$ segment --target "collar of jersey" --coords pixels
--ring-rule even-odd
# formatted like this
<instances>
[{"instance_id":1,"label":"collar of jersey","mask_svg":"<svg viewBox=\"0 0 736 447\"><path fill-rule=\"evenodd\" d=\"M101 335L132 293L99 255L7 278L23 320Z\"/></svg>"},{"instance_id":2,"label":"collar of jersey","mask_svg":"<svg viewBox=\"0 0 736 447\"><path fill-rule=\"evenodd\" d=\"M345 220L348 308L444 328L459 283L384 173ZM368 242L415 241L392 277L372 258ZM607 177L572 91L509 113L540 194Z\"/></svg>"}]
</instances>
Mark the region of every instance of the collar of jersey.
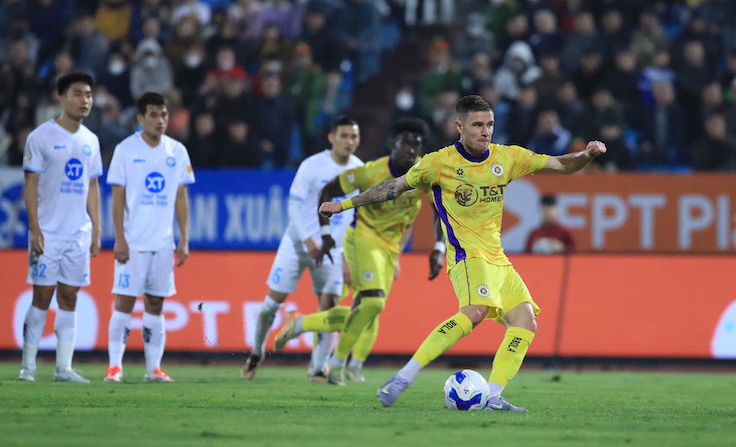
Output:
<instances>
[{"instance_id":1,"label":"collar of jersey","mask_svg":"<svg viewBox=\"0 0 736 447\"><path fill-rule=\"evenodd\" d=\"M460 155L469 161L474 162L480 162L484 161L488 158L489 154L489 149L485 150L482 157L478 158L474 156L466 150L460 142L460 140L455 141L455 146Z\"/></svg>"}]
</instances>

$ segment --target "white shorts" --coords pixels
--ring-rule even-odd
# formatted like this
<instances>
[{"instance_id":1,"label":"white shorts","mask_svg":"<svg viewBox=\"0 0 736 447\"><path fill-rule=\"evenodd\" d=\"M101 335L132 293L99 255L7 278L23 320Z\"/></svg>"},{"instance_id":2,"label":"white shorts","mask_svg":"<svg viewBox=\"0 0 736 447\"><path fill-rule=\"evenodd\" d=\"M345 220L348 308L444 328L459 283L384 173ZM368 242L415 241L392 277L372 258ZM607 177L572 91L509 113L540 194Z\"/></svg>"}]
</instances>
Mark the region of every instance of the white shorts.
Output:
<instances>
[{"instance_id":1,"label":"white shorts","mask_svg":"<svg viewBox=\"0 0 736 447\"><path fill-rule=\"evenodd\" d=\"M303 270L308 267L311 273L314 294L319 295L325 293L340 296L343 290L342 257L337 248L331 251L334 264L326 257L320 267L316 267L314 261L309 255L303 243L295 241L286 233L281 241L266 284L274 291L282 293L291 293L295 291Z\"/></svg>"},{"instance_id":2,"label":"white shorts","mask_svg":"<svg viewBox=\"0 0 736 447\"><path fill-rule=\"evenodd\" d=\"M91 237L87 237L80 240L72 241L44 239L44 252L39 255L30 249L29 241L29 268L27 278L27 284L43 286L54 286L58 283L76 287L86 286L90 284L90 253Z\"/></svg>"},{"instance_id":3,"label":"white shorts","mask_svg":"<svg viewBox=\"0 0 736 447\"><path fill-rule=\"evenodd\" d=\"M124 265L115 260L114 279L112 294L136 297L146 294L159 297L167 297L176 294L174 279L174 261L173 248L169 249L161 249L157 251L135 251L131 250L129 259Z\"/></svg>"}]
</instances>

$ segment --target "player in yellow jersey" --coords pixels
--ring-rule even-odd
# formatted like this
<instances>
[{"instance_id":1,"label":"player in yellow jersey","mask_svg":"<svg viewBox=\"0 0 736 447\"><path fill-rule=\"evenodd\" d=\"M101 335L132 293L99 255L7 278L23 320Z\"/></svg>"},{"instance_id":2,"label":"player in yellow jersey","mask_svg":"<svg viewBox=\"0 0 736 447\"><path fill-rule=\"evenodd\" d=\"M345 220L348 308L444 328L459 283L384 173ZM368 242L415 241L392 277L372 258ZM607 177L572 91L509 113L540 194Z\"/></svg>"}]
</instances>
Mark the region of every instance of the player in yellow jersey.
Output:
<instances>
[{"instance_id":1,"label":"player in yellow jersey","mask_svg":"<svg viewBox=\"0 0 736 447\"><path fill-rule=\"evenodd\" d=\"M537 154L518 146L491 144L495 116L490 105L480 95L461 97L456 107L456 127L461 137L455 144L426 155L403 176L385 181L350 199L322 204L319 212L326 217L347 209L394 199L412 188L430 190L440 217L447 246L447 270L459 302L459 312L441 323L430 333L407 364L378 390L377 398L385 406L390 406L413 381L420 370L448 349L486 319L496 320L508 329L495 355L489 381L491 395L486 410L525 411L507 402L500 396L504 388L518 371L537 329L536 315L540 311L524 283L503 252L500 241L500 233L504 193L509 182L535 172L551 172L570 174L583 168L594 158L606 152L606 146L600 141L590 141L584 151L552 157Z\"/></svg>"},{"instance_id":2,"label":"player in yellow jersey","mask_svg":"<svg viewBox=\"0 0 736 447\"><path fill-rule=\"evenodd\" d=\"M362 366L370 351L378 332L378 316L384 308L395 276L398 257L407 241L420 208L423 190L411 190L391 201L366 206L357 210L352 223L347 229L343 240L344 254L351 276L354 299L352 308L341 305L324 311L302 316L295 312L291 313L275 341L275 351L282 350L286 342L304 332L313 331L326 332L341 331L342 335L335 350L325 366L325 373L328 383L344 386L346 374L352 381L364 381ZM383 181L403 176L422 154L422 144L428 132L427 124L416 118L405 118L395 123L391 132L392 151L389 155L342 173L322 188L320 203L359 190L363 191ZM445 250L438 221L436 236L440 243L430 255L430 279L436 277L442 266L442 255ZM327 218L320 216L322 231L322 245L316 261L320 263L335 245ZM347 359L352 349L352 356L348 365Z\"/></svg>"}]
</instances>

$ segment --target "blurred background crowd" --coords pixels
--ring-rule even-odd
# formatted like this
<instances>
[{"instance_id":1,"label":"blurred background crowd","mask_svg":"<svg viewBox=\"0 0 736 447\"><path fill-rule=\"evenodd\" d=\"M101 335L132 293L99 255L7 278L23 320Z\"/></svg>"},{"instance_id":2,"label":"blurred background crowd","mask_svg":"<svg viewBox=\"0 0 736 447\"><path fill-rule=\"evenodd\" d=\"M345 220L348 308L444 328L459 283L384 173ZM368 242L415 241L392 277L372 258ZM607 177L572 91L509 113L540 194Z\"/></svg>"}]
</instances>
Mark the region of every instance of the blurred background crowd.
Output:
<instances>
[{"instance_id":1,"label":"blurred background crowd","mask_svg":"<svg viewBox=\"0 0 736 447\"><path fill-rule=\"evenodd\" d=\"M167 96L171 115L168 134L186 144L195 167L289 168L327 146L325 134L332 118L344 111L356 115L364 133L360 156L366 160L385 154L385 139L392 121L404 115L424 116L434 131L429 147L436 148L455 142L454 107L460 95L481 94L493 105L497 122L493 142L525 146L537 152L555 155L582 149L591 138L605 141L610 151L590 169L680 172L736 170L736 1L725 0L649 1L611 0L3 0L0 13L0 164L20 165L26 137L35 126L61 113L54 86L57 77L73 70L85 70L96 77L93 112L83 123L100 137L105 164L117 143L136 129L134 99L147 90Z\"/></svg>"}]
</instances>

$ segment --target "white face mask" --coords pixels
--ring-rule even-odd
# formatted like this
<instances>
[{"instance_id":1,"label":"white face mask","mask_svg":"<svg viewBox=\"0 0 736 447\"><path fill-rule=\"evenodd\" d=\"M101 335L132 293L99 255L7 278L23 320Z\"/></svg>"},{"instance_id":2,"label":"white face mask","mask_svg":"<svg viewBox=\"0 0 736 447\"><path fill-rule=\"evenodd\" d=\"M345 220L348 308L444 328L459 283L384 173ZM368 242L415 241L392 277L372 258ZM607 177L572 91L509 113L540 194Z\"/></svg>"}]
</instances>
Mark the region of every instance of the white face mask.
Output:
<instances>
[{"instance_id":1,"label":"white face mask","mask_svg":"<svg viewBox=\"0 0 736 447\"><path fill-rule=\"evenodd\" d=\"M110 62L108 66L108 70L111 74L116 76L121 74L125 71L126 67L126 65L123 61L119 60L115 60Z\"/></svg>"},{"instance_id":2,"label":"white face mask","mask_svg":"<svg viewBox=\"0 0 736 447\"><path fill-rule=\"evenodd\" d=\"M107 94L105 93L99 93L94 96L94 101L93 101L95 106L100 107L104 106L105 103L107 99Z\"/></svg>"},{"instance_id":3,"label":"white face mask","mask_svg":"<svg viewBox=\"0 0 736 447\"><path fill-rule=\"evenodd\" d=\"M197 54L189 54L185 56L184 61L185 66L189 68L195 68L199 66L202 62L202 58Z\"/></svg>"},{"instance_id":4,"label":"white face mask","mask_svg":"<svg viewBox=\"0 0 736 447\"><path fill-rule=\"evenodd\" d=\"M404 111L408 111L412 109L414 105L414 96L410 93L399 93L396 97L396 106L400 109Z\"/></svg>"},{"instance_id":5,"label":"white face mask","mask_svg":"<svg viewBox=\"0 0 736 447\"><path fill-rule=\"evenodd\" d=\"M227 71L231 70L234 66L235 65L234 61L227 60L227 61L220 62L218 65L219 69L223 71Z\"/></svg>"}]
</instances>

